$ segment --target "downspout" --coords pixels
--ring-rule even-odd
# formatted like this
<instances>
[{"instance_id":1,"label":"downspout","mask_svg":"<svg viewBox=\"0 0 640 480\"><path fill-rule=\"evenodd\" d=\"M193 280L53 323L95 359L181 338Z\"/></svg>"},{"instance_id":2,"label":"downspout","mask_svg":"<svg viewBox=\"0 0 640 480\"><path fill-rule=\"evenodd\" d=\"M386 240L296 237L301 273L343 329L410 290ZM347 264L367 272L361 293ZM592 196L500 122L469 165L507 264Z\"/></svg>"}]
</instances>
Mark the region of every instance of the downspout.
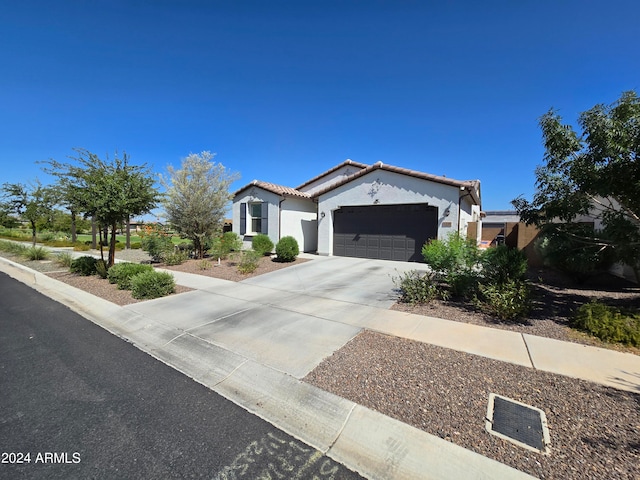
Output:
<instances>
[{"instance_id":1,"label":"downspout","mask_svg":"<svg viewBox=\"0 0 640 480\"><path fill-rule=\"evenodd\" d=\"M278 239L279 241L282 237L281 226L281 220L282 204L286 198L287 197L282 196L279 202L278 209Z\"/></svg>"},{"instance_id":2,"label":"downspout","mask_svg":"<svg viewBox=\"0 0 640 480\"><path fill-rule=\"evenodd\" d=\"M469 191L468 191L468 187L461 187L461 191L466 192L467 192L459 196L458 205L458 222L457 229L458 235L460 235L461 223L461 202L463 198L467 196L471 196L473 194Z\"/></svg>"}]
</instances>

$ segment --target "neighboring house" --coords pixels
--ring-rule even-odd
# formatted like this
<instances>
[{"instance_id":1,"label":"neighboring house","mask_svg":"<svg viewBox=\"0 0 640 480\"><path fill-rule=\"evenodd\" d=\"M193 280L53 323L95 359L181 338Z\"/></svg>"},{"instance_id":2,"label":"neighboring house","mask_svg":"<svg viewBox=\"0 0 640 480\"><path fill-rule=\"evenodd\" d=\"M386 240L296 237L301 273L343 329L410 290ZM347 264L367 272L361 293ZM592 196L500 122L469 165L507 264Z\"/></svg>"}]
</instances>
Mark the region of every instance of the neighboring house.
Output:
<instances>
[{"instance_id":1,"label":"neighboring house","mask_svg":"<svg viewBox=\"0 0 640 480\"><path fill-rule=\"evenodd\" d=\"M480 184L479 180L461 181L379 163L369 165L347 160L295 188L287 187L256 180L235 192L233 203L233 231L239 234L248 245L257 233L267 234L275 244L283 236L293 236L298 242L301 250L318 254L409 261L422 261L421 250L424 243L433 238L444 239L449 233L456 232L466 235L468 223L480 221Z\"/></svg>"}]
</instances>

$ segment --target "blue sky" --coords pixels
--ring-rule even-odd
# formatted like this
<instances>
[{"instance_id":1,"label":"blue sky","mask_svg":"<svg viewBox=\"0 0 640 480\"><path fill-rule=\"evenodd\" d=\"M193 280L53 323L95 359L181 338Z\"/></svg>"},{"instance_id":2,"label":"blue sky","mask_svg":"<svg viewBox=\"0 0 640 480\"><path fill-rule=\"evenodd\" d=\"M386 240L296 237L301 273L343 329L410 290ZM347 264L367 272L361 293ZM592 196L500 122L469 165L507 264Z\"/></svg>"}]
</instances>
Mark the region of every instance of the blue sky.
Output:
<instances>
[{"instance_id":1,"label":"blue sky","mask_svg":"<svg viewBox=\"0 0 640 480\"><path fill-rule=\"evenodd\" d=\"M481 179L484 210L509 209L513 197L533 194L534 170L544 156L537 119L553 106L572 124L579 113L598 103L612 103L624 90L640 90L640 61L637 20L640 16L640 1L576 1L314 1L79 0L5 0L0 11L0 182L50 181L36 161L52 158L64 162L77 146L103 156L126 151L134 164L145 163L158 174L192 152L216 151L216 160L242 176L233 189L258 179L294 187L348 158L369 164L377 161L463 180Z\"/></svg>"}]
</instances>

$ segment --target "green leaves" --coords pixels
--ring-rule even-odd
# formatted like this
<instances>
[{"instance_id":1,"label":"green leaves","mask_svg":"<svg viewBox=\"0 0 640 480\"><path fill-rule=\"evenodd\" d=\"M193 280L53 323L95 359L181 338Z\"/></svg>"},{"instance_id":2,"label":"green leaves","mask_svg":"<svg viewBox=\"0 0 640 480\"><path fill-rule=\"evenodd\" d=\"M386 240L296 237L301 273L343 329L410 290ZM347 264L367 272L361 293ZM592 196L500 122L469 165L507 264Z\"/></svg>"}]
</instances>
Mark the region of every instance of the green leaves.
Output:
<instances>
[{"instance_id":1,"label":"green leaves","mask_svg":"<svg viewBox=\"0 0 640 480\"><path fill-rule=\"evenodd\" d=\"M237 179L237 175L231 173L221 164L213 162L214 154L206 151L199 154L191 154L182 160L182 165L180 169L168 168L168 178L161 178L161 182L167 189L164 205L165 211L170 224L184 237L193 241L197 257L202 259L206 242L220 231L230 197L229 188L232 182Z\"/></svg>"},{"instance_id":2,"label":"green leaves","mask_svg":"<svg viewBox=\"0 0 640 480\"><path fill-rule=\"evenodd\" d=\"M536 190L532 202L519 197L512 202L524 222L541 226L557 222L557 229L562 230L566 224L567 232L587 214L596 224L595 234L580 239L584 245L605 245L614 251L618 259L632 266L636 272L636 277L640 278L640 166L638 162L638 152L640 148L640 100L634 91L623 92L619 99L611 105L597 105L580 115L578 123L582 130L581 134L576 133L571 126L562 124L561 119L553 109L542 116L540 122L545 149L545 164L536 168Z\"/></svg>"}]
</instances>

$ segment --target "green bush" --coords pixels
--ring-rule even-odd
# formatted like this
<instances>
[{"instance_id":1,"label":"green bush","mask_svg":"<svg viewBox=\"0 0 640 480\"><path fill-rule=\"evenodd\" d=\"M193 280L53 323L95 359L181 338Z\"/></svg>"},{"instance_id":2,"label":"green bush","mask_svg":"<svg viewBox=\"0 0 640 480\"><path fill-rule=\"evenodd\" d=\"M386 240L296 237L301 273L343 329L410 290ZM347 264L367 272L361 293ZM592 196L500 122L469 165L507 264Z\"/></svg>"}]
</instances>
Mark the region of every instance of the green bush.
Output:
<instances>
[{"instance_id":1,"label":"green bush","mask_svg":"<svg viewBox=\"0 0 640 480\"><path fill-rule=\"evenodd\" d=\"M393 277L393 281L400 292L400 301L404 303L417 304L425 304L430 302L439 296L439 289L433 273L429 272L421 272L414 270L401 274L397 277Z\"/></svg>"},{"instance_id":2,"label":"green bush","mask_svg":"<svg viewBox=\"0 0 640 480\"><path fill-rule=\"evenodd\" d=\"M455 231L443 241L434 239L426 243L422 249L423 258L435 273L438 279L448 284L452 296L456 297L471 298L476 291L480 275L478 269L478 264L480 257L480 253L475 241L471 239L465 239Z\"/></svg>"},{"instance_id":3,"label":"green bush","mask_svg":"<svg viewBox=\"0 0 640 480\"><path fill-rule=\"evenodd\" d=\"M624 313L619 310L596 301L578 307L575 317L572 319L571 326L595 336L600 339L606 342L613 342L622 343L635 346L640 346L640 314L636 313Z\"/></svg>"},{"instance_id":4,"label":"green bush","mask_svg":"<svg viewBox=\"0 0 640 480\"><path fill-rule=\"evenodd\" d=\"M76 243L74 246L74 251L87 251L91 250L91 242L87 243Z\"/></svg>"},{"instance_id":5,"label":"green bush","mask_svg":"<svg viewBox=\"0 0 640 480\"><path fill-rule=\"evenodd\" d=\"M10 241L0 241L0 250L17 255L21 255L29 248L22 244Z\"/></svg>"},{"instance_id":6,"label":"green bush","mask_svg":"<svg viewBox=\"0 0 640 480\"><path fill-rule=\"evenodd\" d=\"M139 241L137 242L131 242L130 244L130 248L133 249L141 249L141 242Z\"/></svg>"},{"instance_id":7,"label":"green bush","mask_svg":"<svg viewBox=\"0 0 640 480\"><path fill-rule=\"evenodd\" d=\"M131 280L131 288L132 296L137 299L150 299L162 297L173 293L175 286L175 281L173 276L169 273L152 270L143 272L133 276Z\"/></svg>"},{"instance_id":8,"label":"green bush","mask_svg":"<svg viewBox=\"0 0 640 480\"><path fill-rule=\"evenodd\" d=\"M43 260L49 258L49 251L42 247L33 247L33 246L26 249L23 253L23 255L26 259L34 261L35 260Z\"/></svg>"},{"instance_id":9,"label":"green bush","mask_svg":"<svg viewBox=\"0 0 640 480\"><path fill-rule=\"evenodd\" d=\"M51 240L43 242L45 245L52 247L70 247L74 246L74 244L71 240L65 239L53 239L55 240Z\"/></svg>"},{"instance_id":10,"label":"green bush","mask_svg":"<svg viewBox=\"0 0 640 480\"><path fill-rule=\"evenodd\" d=\"M450 272L445 276L444 280L447 284L449 288L449 296L466 299L472 299L478 290L480 278L479 272L474 269L467 269L463 270Z\"/></svg>"},{"instance_id":11,"label":"green bush","mask_svg":"<svg viewBox=\"0 0 640 480\"><path fill-rule=\"evenodd\" d=\"M448 236L445 241L434 239L424 244L422 250L422 254L425 261L435 272L442 273L446 275L451 272L473 269L477 264L480 258L480 253L475 241L471 239L466 239L456 232Z\"/></svg>"},{"instance_id":12,"label":"green bush","mask_svg":"<svg viewBox=\"0 0 640 480\"><path fill-rule=\"evenodd\" d=\"M251 273L255 271L259 265L259 260L263 255L253 250L245 250L240 253L240 258L238 262L238 271L243 274Z\"/></svg>"},{"instance_id":13,"label":"green bush","mask_svg":"<svg viewBox=\"0 0 640 480\"><path fill-rule=\"evenodd\" d=\"M85 276L93 275L97 273L96 268L97 259L91 256L83 256L73 260L71 264L70 269L71 273L79 274Z\"/></svg>"},{"instance_id":14,"label":"green bush","mask_svg":"<svg viewBox=\"0 0 640 480\"><path fill-rule=\"evenodd\" d=\"M577 224L570 227L565 225L564 229L570 229L566 233L560 230L554 225L549 226L543 230L539 238L535 241L534 246L542 258L544 265L562 271L579 283L583 283L589 278L608 269L615 262L615 253L612 248L603 248L598 242L588 243L577 238L589 238L594 236L593 226Z\"/></svg>"},{"instance_id":15,"label":"green bush","mask_svg":"<svg viewBox=\"0 0 640 480\"><path fill-rule=\"evenodd\" d=\"M124 262L114 264L109 270L107 277L110 283L117 284L118 288L124 290L131 289L131 281L132 277L140 273L151 271L153 271L153 267L149 265Z\"/></svg>"},{"instance_id":16,"label":"green bush","mask_svg":"<svg viewBox=\"0 0 640 480\"><path fill-rule=\"evenodd\" d=\"M510 281L523 281L528 267L526 255L523 251L502 245L484 251L481 259L482 271L482 275L485 284L504 284Z\"/></svg>"},{"instance_id":17,"label":"green bush","mask_svg":"<svg viewBox=\"0 0 640 480\"><path fill-rule=\"evenodd\" d=\"M261 255L265 255L269 254L273 251L274 245L270 238L265 234L258 234L252 238L252 249L257 252Z\"/></svg>"},{"instance_id":18,"label":"green bush","mask_svg":"<svg viewBox=\"0 0 640 480\"><path fill-rule=\"evenodd\" d=\"M231 252L238 251L238 252L242 250L243 243L239 235L234 232L225 232L222 236L214 238L210 247L210 255L215 258L226 259Z\"/></svg>"},{"instance_id":19,"label":"green bush","mask_svg":"<svg viewBox=\"0 0 640 480\"><path fill-rule=\"evenodd\" d=\"M171 239L168 235L156 234L151 234L143 237L141 240L141 248L149 254L155 262L160 262L164 261L164 257L169 254L173 253L174 249L174 245Z\"/></svg>"},{"instance_id":20,"label":"green bush","mask_svg":"<svg viewBox=\"0 0 640 480\"><path fill-rule=\"evenodd\" d=\"M71 264L73 260L73 256L71 253L67 252L60 252L56 254L55 259L56 263L64 267L69 268L70 268Z\"/></svg>"},{"instance_id":21,"label":"green bush","mask_svg":"<svg viewBox=\"0 0 640 480\"><path fill-rule=\"evenodd\" d=\"M276 251L276 260L283 262L294 262L299 253L299 249L298 244L295 238L290 236L285 236L280 239L277 244L275 249Z\"/></svg>"},{"instance_id":22,"label":"green bush","mask_svg":"<svg viewBox=\"0 0 640 480\"><path fill-rule=\"evenodd\" d=\"M175 250L172 252L168 252L164 254L162 258L164 263L169 266L174 265L179 265L185 262L188 258L188 252L186 251Z\"/></svg>"},{"instance_id":23,"label":"green bush","mask_svg":"<svg viewBox=\"0 0 640 480\"><path fill-rule=\"evenodd\" d=\"M530 290L527 284L523 281L506 281L505 283L499 284L493 284L479 285L479 293L478 300L480 308L486 313L502 320L516 320L527 315L531 308L531 299Z\"/></svg>"},{"instance_id":24,"label":"green bush","mask_svg":"<svg viewBox=\"0 0 640 480\"><path fill-rule=\"evenodd\" d=\"M106 261L99 258L96 262L96 274L103 279L106 279L108 275L109 268Z\"/></svg>"}]
</instances>

